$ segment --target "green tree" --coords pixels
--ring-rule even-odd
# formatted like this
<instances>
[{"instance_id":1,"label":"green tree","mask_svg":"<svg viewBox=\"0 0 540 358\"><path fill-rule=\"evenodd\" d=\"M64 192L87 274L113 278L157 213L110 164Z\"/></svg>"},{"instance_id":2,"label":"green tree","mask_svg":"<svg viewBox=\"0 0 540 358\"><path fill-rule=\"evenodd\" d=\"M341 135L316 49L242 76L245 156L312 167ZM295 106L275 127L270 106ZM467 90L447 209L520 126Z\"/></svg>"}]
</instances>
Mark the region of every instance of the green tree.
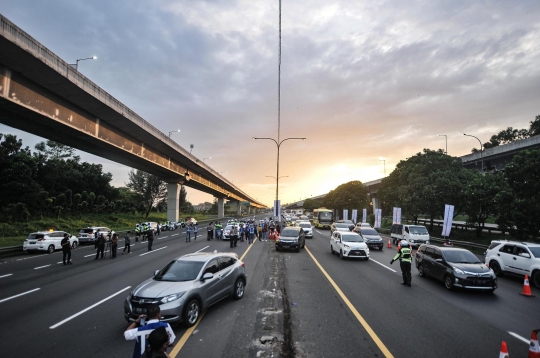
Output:
<instances>
[{"instance_id":1,"label":"green tree","mask_svg":"<svg viewBox=\"0 0 540 358\"><path fill-rule=\"evenodd\" d=\"M166 183L156 176L152 174L150 174L137 170L131 170L128 175L129 177L129 181L126 186L141 196L146 212L145 216L148 217L151 210L156 204L166 196L167 192Z\"/></svg>"},{"instance_id":2,"label":"green tree","mask_svg":"<svg viewBox=\"0 0 540 358\"><path fill-rule=\"evenodd\" d=\"M309 198L305 200L303 204L303 208L304 210L312 212L315 209L320 208L323 204L323 200Z\"/></svg>"},{"instance_id":3,"label":"green tree","mask_svg":"<svg viewBox=\"0 0 540 358\"><path fill-rule=\"evenodd\" d=\"M369 189L360 181L352 181L340 185L335 189L330 191L324 198L324 206L337 210L350 209L348 210L363 208L369 206Z\"/></svg>"}]
</instances>

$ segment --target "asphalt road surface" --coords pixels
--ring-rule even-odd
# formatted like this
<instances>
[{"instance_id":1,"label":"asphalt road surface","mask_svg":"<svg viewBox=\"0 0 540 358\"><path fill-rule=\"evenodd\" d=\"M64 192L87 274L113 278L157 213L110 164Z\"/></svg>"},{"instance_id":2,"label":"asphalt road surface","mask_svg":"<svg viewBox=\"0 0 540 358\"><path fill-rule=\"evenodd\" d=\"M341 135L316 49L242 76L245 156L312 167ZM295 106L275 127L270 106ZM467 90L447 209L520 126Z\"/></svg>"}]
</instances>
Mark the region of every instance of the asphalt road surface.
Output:
<instances>
[{"instance_id":1,"label":"asphalt road surface","mask_svg":"<svg viewBox=\"0 0 540 358\"><path fill-rule=\"evenodd\" d=\"M413 267L412 288L400 285L399 263L389 264L397 249L371 250L370 261L342 260L330 253L329 230L314 230L314 239L306 239L306 248L299 253L276 252L272 242L239 243L238 247L230 250L228 241L208 241L202 224L199 240L185 243L185 229L162 233L154 242L153 251L148 253L146 243L133 243L131 255L121 255L123 240L119 245L119 256L115 259L94 260L95 252L93 246L83 246L72 252L73 266L62 266L62 253L26 255L2 260L0 266L1 356L56 357L131 357L134 341L124 341L123 333L128 325L123 316L123 302L133 288L171 260L181 255L198 251L235 251L245 263L248 280L244 298L238 301L226 299L209 308L194 328L173 327L178 340L169 351L172 357L491 357L497 357L502 340L508 342L510 357L526 357L531 330L540 327L539 297L527 298L519 295L523 284L522 278L505 277L499 279L499 287L494 294L473 292L447 291L442 284L432 279L420 278Z\"/></svg>"}]
</instances>

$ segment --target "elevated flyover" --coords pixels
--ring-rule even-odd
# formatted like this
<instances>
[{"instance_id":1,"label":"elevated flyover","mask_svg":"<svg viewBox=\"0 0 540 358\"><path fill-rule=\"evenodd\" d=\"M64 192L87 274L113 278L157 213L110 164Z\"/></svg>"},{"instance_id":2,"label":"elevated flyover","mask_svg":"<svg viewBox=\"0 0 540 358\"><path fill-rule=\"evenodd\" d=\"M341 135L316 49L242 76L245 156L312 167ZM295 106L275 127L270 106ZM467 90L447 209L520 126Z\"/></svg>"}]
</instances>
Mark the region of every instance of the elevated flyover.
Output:
<instances>
[{"instance_id":1,"label":"elevated flyover","mask_svg":"<svg viewBox=\"0 0 540 358\"><path fill-rule=\"evenodd\" d=\"M178 219L178 198L181 184L210 194L218 198L218 215L223 216L224 199L248 203L255 208L267 207L251 197L171 139L83 75L0 14L0 122L15 128L71 146L78 149L158 176L168 183L168 220Z\"/></svg>"}]
</instances>

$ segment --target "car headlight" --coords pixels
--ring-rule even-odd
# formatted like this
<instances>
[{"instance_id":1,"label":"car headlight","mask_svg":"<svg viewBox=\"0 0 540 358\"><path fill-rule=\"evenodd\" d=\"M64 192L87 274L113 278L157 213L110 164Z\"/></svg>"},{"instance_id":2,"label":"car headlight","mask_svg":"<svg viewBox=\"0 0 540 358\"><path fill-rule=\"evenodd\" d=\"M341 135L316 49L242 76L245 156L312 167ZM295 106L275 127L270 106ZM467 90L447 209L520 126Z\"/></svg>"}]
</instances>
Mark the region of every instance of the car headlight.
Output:
<instances>
[{"instance_id":1,"label":"car headlight","mask_svg":"<svg viewBox=\"0 0 540 358\"><path fill-rule=\"evenodd\" d=\"M458 274L464 275L465 273L464 271L456 267L453 267L454 272Z\"/></svg>"},{"instance_id":2,"label":"car headlight","mask_svg":"<svg viewBox=\"0 0 540 358\"><path fill-rule=\"evenodd\" d=\"M185 293L186 292L182 292L180 293L174 294L163 297L160 301L162 303L166 303L174 301L182 297Z\"/></svg>"},{"instance_id":3,"label":"car headlight","mask_svg":"<svg viewBox=\"0 0 540 358\"><path fill-rule=\"evenodd\" d=\"M349 249L350 249L350 246L346 245L344 245L344 248Z\"/></svg>"}]
</instances>

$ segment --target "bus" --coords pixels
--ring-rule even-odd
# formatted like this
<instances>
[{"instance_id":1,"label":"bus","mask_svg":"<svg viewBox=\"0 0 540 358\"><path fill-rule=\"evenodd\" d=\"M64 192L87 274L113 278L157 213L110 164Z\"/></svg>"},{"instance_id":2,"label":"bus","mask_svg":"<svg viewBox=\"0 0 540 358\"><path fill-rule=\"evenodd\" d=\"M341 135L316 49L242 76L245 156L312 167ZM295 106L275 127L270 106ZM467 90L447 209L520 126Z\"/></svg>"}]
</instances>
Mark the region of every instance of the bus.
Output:
<instances>
[{"instance_id":1,"label":"bus","mask_svg":"<svg viewBox=\"0 0 540 358\"><path fill-rule=\"evenodd\" d=\"M313 210L313 223L315 227L320 228L330 228L334 221L334 218L333 211L329 209L324 208L321 208Z\"/></svg>"}]
</instances>

